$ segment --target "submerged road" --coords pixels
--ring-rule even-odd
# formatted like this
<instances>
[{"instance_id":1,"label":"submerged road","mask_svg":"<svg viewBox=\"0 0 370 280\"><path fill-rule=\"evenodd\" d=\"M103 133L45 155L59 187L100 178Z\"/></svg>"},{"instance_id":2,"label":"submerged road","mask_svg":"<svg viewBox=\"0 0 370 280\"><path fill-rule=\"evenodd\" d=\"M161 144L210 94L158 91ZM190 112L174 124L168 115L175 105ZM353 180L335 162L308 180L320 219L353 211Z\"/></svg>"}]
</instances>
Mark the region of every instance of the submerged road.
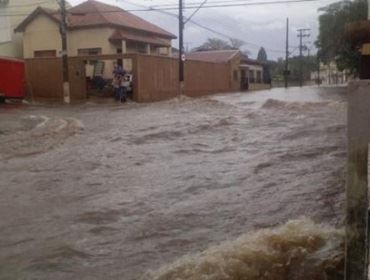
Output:
<instances>
[{"instance_id":1,"label":"submerged road","mask_svg":"<svg viewBox=\"0 0 370 280\"><path fill-rule=\"evenodd\" d=\"M184 271L170 274L166 265L187 254L193 254L260 229L276 227L290 220L305 217L332 227L341 227L344 219L344 189L346 150L346 107L345 88L308 88L275 89L261 92L226 94L196 99L185 98L150 104L89 104L72 106L6 105L0 107L0 279L118 279L131 280L138 279L147 271L166 267L151 279L235 279L220 275L212 277L186 276ZM256 278L251 277L245 279L280 279L256 274ZM281 279L306 279L301 274L287 278L285 274ZM292 251L298 243L275 246L290 246Z\"/></svg>"}]
</instances>

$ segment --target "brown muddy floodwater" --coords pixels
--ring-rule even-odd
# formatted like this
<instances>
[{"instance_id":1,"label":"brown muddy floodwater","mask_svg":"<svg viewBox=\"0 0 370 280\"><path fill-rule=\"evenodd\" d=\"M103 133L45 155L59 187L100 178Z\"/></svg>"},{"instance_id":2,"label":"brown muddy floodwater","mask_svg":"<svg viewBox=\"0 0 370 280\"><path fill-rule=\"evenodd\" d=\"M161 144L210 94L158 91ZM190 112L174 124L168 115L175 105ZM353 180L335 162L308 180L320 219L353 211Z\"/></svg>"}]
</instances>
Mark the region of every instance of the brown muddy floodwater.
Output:
<instances>
[{"instance_id":1,"label":"brown muddy floodwater","mask_svg":"<svg viewBox=\"0 0 370 280\"><path fill-rule=\"evenodd\" d=\"M344 187L346 152L346 107L345 88L307 88L276 89L263 92L227 94L196 99L184 98L152 104L89 104L72 106L4 105L0 107L0 279L113 279L132 280L141 279L174 280L340 279L343 253L341 228L344 220Z\"/></svg>"}]
</instances>

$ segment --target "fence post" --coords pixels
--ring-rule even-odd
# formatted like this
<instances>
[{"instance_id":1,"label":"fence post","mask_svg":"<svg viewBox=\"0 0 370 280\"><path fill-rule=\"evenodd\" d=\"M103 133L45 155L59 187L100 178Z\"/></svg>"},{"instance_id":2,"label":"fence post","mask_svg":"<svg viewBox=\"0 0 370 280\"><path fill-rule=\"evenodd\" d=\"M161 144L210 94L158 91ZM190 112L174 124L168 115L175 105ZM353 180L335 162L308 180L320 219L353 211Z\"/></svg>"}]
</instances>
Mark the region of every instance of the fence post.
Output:
<instances>
[{"instance_id":1,"label":"fence post","mask_svg":"<svg viewBox=\"0 0 370 280\"><path fill-rule=\"evenodd\" d=\"M140 61L139 60L139 55L137 54L134 54L129 56L132 60L132 64L133 80L133 98L135 102L141 102L140 87L140 76L139 71L140 73L139 65Z\"/></svg>"},{"instance_id":2,"label":"fence post","mask_svg":"<svg viewBox=\"0 0 370 280\"><path fill-rule=\"evenodd\" d=\"M367 280L368 278L368 213L368 145L370 141L370 102L369 81L363 80L361 81L353 82L349 85L348 100L348 116L348 170L346 188L346 233L345 256L345 280Z\"/></svg>"}]
</instances>

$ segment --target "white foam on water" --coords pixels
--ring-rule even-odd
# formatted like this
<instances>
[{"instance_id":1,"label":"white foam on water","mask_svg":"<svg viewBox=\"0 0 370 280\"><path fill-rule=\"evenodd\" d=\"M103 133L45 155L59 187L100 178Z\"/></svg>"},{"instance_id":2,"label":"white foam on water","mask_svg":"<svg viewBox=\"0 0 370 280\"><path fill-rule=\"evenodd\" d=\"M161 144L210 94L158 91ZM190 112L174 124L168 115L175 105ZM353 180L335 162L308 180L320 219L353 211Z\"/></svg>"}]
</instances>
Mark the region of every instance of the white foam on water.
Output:
<instances>
[{"instance_id":1,"label":"white foam on water","mask_svg":"<svg viewBox=\"0 0 370 280\"><path fill-rule=\"evenodd\" d=\"M147 280L254 280L269 279L280 280L287 279L292 280L297 279L341 279L342 275L340 272L343 265L343 253L342 249L343 235L342 231L328 226L316 224L308 219L304 218L298 220L290 221L284 225L277 228L263 230L243 235L235 240L226 242L208 249L202 253L190 256L186 256L171 264L165 265L157 271L147 273L141 278Z\"/></svg>"},{"instance_id":2,"label":"white foam on water","mask_svg":"<svg viewBox=\"0 0 370 280\"><path fill-rule=\"evenodd\" d=\"M66 139L70 137L84 129L84 126L81 121L73 118L58 119L54 119L44 116L30 116L31 119L42 119L42 121L31 130L22 131L18 131L12 134L6 135L2 141L4 147L0 152L0 158L7 159L15 157L19 157L33 155L43 153L56 147Z\"/></svg>"}]
</instances>

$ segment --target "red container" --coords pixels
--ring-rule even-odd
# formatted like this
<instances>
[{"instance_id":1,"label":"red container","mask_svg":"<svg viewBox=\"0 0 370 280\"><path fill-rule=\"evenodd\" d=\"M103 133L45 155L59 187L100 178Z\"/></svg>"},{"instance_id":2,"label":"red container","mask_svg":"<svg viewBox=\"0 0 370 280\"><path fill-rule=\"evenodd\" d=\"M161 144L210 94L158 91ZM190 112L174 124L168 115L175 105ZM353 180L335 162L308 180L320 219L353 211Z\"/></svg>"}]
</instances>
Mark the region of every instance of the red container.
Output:
<instances>
[{"instance_id":1,"label":"red container","mask_svg":"<svg viewBox=\"0 0 370 280\"><path fill-rule=\"evenodd\" d=\"M25 78L25 65L23 60L12 58L0 57L0 96L2 95L6 98L24 98L25 94L24 86Z\"/></svg>"}]
</instances>

